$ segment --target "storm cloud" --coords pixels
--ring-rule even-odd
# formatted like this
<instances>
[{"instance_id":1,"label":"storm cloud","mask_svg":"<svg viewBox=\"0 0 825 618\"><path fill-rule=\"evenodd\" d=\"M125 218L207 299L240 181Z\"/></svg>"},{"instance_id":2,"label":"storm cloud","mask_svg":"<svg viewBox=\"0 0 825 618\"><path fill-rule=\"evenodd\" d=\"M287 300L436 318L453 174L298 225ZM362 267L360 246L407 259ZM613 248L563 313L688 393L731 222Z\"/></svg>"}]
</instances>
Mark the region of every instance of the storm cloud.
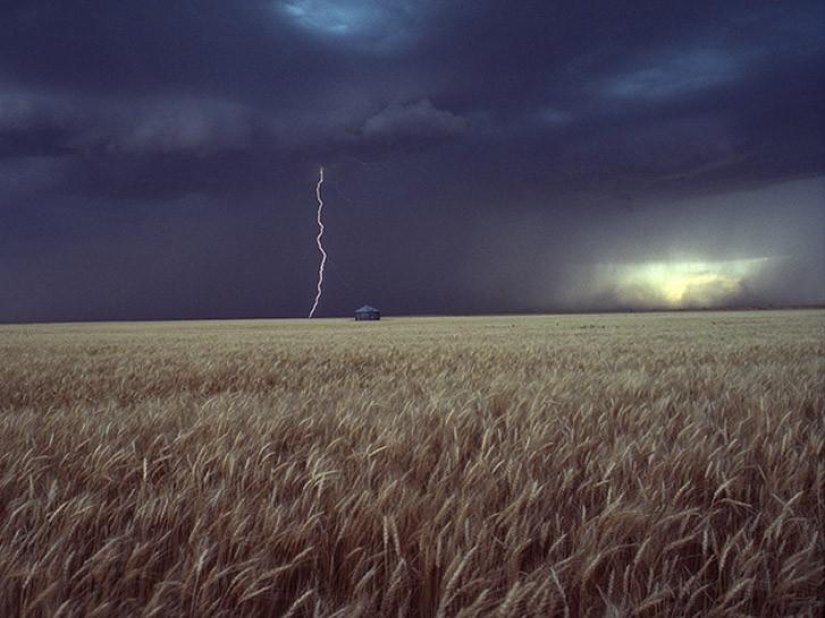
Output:
<instances>
[{"instance_id":1,"label":"storm cloud","mask_svg":"<svg viewBox=\"0 0 825 618\"><path fill-rule=\"evenodd\" d=\"M471 4L397 0L103 1L9 0L0 7L0 321L225 317L304 317L313 297L318 257L314 244L314 191L319 166L325 166L329 279L317 316L344 315L367 301L390 314L664 308L702 306L779 306L825 302L823 240L825 236L825 34L825 7L819 2L596 3L482 0Z\"/></svg>"}]
</instances>

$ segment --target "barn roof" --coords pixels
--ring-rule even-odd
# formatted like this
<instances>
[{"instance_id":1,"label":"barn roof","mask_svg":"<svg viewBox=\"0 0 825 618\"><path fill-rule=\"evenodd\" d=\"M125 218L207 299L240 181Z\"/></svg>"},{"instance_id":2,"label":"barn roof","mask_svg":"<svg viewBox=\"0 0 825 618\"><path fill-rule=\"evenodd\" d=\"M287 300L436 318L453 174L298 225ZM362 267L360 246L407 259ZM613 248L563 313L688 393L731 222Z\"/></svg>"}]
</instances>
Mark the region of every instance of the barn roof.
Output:
<instances>
[{"instance_id":1,"label":"barn roof","mask_svg":"<svg viewBox=\"0 0 825 618\"><path fill-rule=\"evenodd\" d=\"M368 305L365 305L360 308L356 310L356 313L367 313L378 312L378 309Z\"/></svg>"}]
</instances>

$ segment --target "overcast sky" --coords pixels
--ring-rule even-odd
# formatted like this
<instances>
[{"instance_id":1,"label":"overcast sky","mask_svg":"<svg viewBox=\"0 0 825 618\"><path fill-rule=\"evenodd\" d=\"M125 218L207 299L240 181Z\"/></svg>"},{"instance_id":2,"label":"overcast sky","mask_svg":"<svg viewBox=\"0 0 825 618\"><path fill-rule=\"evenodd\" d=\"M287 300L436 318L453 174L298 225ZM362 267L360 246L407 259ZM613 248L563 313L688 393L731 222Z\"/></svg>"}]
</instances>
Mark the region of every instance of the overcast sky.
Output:
<instances>
[{"instance_id":1,"label":"overcast sky","mask_svg":"<svg viewBox=\"0 0 825 618\"><path fill-rule=\"evenodd\" d=\"M317 317L347 315L366 302L390 314L600 310L695 306L767 306L825 303L825 2L816 1L648 1L444 0L1 0L0 5L0 322L306 316L315 296L318 265L315 188L322 164L327 271Z\"/></svg>"}]
</instances>

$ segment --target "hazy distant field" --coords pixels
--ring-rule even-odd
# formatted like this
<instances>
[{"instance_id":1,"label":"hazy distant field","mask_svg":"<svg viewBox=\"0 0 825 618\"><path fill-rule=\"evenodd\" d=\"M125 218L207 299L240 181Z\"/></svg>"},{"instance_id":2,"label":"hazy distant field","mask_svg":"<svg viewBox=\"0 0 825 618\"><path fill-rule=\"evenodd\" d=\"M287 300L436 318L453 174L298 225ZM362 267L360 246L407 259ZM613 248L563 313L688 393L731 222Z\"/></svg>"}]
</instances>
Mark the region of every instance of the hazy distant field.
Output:
<instances>
[{"instance_id":1,"label":"hazy distant field","mask_svg":"<svg viewBox=\"0 0 825 618\"><path fill-rule=\"evenodd\" d=\"M400 319L361 324L346 320L0 326L0 616L620 616L695 615L818 616L825 606L825 311Z\"/></svg>"}]
</instances>

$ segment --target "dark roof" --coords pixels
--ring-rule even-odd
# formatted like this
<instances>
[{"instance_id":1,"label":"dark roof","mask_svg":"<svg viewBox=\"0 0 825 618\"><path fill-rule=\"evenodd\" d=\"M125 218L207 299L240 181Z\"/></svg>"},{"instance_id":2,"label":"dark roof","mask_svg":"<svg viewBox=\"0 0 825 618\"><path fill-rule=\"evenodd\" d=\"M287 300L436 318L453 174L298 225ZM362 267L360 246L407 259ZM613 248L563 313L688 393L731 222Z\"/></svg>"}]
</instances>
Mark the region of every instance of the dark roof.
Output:
<instances>
[{"instance_id":1,"label":"dark roof","mask_svg":"<svg viewBox=\"0 0 825 618\"><path fill-rule=\"evenodd\" d=\"M368 305L365 305L355 311L357 313L369 313L378 312L378 309Z\"/></svg>"}]
</instances>

